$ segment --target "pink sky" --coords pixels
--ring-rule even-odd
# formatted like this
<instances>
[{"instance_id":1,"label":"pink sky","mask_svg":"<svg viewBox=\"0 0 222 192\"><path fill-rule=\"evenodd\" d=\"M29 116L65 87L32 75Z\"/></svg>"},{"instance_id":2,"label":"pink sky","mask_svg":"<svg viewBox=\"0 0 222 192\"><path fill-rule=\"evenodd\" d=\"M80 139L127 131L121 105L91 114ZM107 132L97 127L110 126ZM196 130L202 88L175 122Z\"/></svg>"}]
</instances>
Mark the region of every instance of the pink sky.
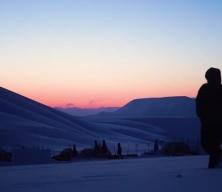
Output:
<instances>
[{"instance_id":1,"label":"pink sky","mask_svg":"<svg viewBox=\"0 0 222 192\"><path fill-rule=\"evenodd\" d=\"M133 1L125 0L102 1L98 0L90 1L55 1L51 0L37 1L23 1L11 0L9 1L0 1L0 80L1 86L51 106L65 106L69 104L79 107L121 106L136 98L174 96L184 96L195 97L197 91L201 84L205 82L204 73L210 66L222 68L222 40L221 36L222 32L222 4L218 1L190 1L152 0L148 1L140 0Z\"/></svg>"},{"instance_id":2,"label":"pink sky","mask_svg":"<svg viewBox=\"0 0 222 192\"><path fill-rule=\"evenodd\" d=\"M107 90L103 92L95 91L97 90L91 91L82 91L82 93L74 89L72 90L64 90L61 88L50 88L40 87L30 88L25 86L20 88L16 87L5 87L20 94L52 107L60 106L65 107L77 107L86 108L109 107L118 107L122 106L127 103L133 99L140 98L158 97L173 96L187 96L194 97L196 93L196 87L192 89L183 90L173 89L173 87L169 88L164 87L154 88L144 88L146 89L136 88L132 87L131 90L118 89L114 90Z\"/></svg>"}]
</instances>

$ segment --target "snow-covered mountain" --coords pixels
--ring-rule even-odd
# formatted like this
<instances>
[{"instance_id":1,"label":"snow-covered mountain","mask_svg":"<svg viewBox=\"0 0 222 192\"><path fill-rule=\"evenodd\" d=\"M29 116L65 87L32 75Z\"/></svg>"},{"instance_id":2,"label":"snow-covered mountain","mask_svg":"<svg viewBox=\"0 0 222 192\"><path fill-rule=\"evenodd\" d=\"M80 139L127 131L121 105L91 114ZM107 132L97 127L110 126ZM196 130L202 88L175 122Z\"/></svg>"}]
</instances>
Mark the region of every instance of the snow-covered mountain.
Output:
<instances>
[{"instance_id":1,"label":"snow-covered mountain","mask_svg":"<svg viewBox=\"0 0 222 192\"><path fill-rule=\"evenodd\" d=\"M132 116L130 115L136 116L163 117L194 117L196 116L195 107L195 103L194 99L186 97L167 97L163 98L154 98L136 99L130 102L121 108L116 112L116 114L121 115Z\"/></svg>"},{"instance_id":2,"label":"snow-covered mountain","mask_svg":"<svg viewBox=\"0 0 222 192\"><path fill-rule=\"evenodd\" d=\"M133 126L130 121L125 124L119 124L102 122L97 122L69 115L51 108L8 90L0 87L0 146L12 146L23 145L36 146L63 147L72 144L77 144L77 146L87 146L92 145L94 140L97 139L101 140L105 139L110 143L122 142L124 144L128 145L138 143L146 144L150 142L152 143L154 139L159 138L165 140L169 139L160 128L152 126L148 126L140 122Z\"/></svg>"},{"instance_id":3,"label":"snow-covered mountain","mask_svg":"<svg viewBox=\"0 0 222 192\"><path fill-rule=\"evenodd\" d=\"M116 111L112 112L103 112L98 115L102 116L114 116L135 117L187 117L191 118L192 117L196 117L195 102L196 101L192 98L187 97L183 96L180 96L176 97L172 97L154 98L150 98L136 99L131 101Z\"/></svg>"}]
</instances>

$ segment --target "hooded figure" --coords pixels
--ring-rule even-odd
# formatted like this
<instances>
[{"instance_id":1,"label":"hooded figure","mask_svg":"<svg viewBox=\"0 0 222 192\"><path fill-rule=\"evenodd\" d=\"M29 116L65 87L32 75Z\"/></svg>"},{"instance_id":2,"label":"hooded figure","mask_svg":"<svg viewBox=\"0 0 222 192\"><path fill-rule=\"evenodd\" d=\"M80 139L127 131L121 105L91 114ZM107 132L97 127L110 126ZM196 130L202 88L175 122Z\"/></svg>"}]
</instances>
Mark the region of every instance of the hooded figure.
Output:
<instances>
[{"instance_id":1,"label":"hooded figure","mask_svg":"<svg viewBox=\"0 0 222 192\"><path fill-rule=\"evenodd\" d=\"M213 168L217 167L218 163L220 162L221 150L220 148L222 131L222 92L221 77L221 73L219 69L213 68L209 68L206 73L205 76L207 80L207 83L202 85L198 92L196 100L196 108L197 114L200 119L201 125L201 142L203 149L210 155L208 167Z\"/></svg>"}]
</instances>

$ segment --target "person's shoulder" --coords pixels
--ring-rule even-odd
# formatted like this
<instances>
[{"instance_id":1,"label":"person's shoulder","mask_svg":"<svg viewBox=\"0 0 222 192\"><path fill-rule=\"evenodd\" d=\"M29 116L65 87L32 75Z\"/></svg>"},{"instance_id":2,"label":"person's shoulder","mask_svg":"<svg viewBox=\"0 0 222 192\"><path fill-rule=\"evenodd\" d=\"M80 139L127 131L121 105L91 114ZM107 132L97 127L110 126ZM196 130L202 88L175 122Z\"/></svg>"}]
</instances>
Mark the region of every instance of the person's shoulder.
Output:
<instances>
[{"instance_id":1,"label":"person's shoulder","mask_svg":"<svg viewBox=\"0 0 222 192\"><path fill-rule=\"evenodd\" d=\"M205 90L209 88L209 85L206 83L202 85L199 90Z\"/></svg>"},{"instance_id":2,"label":"person's shoulder","mask_svg":"<svg viewBox=\"0 0 222 192\"><path fill-rule=\"evenodd\" d=\"M210 90L209 89L209 85L206 83L204 84L199 88L198 92L198 96L202 96L207 94Z\"/></svg>"}]
</instances>

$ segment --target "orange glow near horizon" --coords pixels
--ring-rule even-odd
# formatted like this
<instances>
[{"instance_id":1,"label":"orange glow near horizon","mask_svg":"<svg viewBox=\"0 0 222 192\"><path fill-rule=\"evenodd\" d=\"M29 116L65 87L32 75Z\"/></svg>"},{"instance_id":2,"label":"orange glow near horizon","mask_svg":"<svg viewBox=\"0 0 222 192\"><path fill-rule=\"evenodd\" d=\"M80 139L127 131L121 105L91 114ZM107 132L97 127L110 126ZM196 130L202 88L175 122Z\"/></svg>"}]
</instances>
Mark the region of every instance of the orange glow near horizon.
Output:
<instances>
[{"instance_id":1,"label":"orange glow near horizon","mask_svg":"<svg viewBox=\"0 0 222 192\"><path fill-rule=\"evenodd\" d=\"M143 98L168 97L173 96L182 96L195 97L196 92L196 88L194 88L189 91L182 91L167 89L166 88L160 89L150 89L150 91L145 89L133 89L133 91L125 90L116 90L111 94L112 90L101 93L101 91L96 93L97 92L89 92L83 91L82 96L80 93L76 94L74 90L64 90L60 88L54 89L49 89L31 88L25 87L21 88L15 87L4 87L10 90L36 101L52 107L71 107L88 108L111 107L120 107L126 104L130 101L134 99ZM120 94L115 94L117 92Z\"/></svg>"}]
</instances>

